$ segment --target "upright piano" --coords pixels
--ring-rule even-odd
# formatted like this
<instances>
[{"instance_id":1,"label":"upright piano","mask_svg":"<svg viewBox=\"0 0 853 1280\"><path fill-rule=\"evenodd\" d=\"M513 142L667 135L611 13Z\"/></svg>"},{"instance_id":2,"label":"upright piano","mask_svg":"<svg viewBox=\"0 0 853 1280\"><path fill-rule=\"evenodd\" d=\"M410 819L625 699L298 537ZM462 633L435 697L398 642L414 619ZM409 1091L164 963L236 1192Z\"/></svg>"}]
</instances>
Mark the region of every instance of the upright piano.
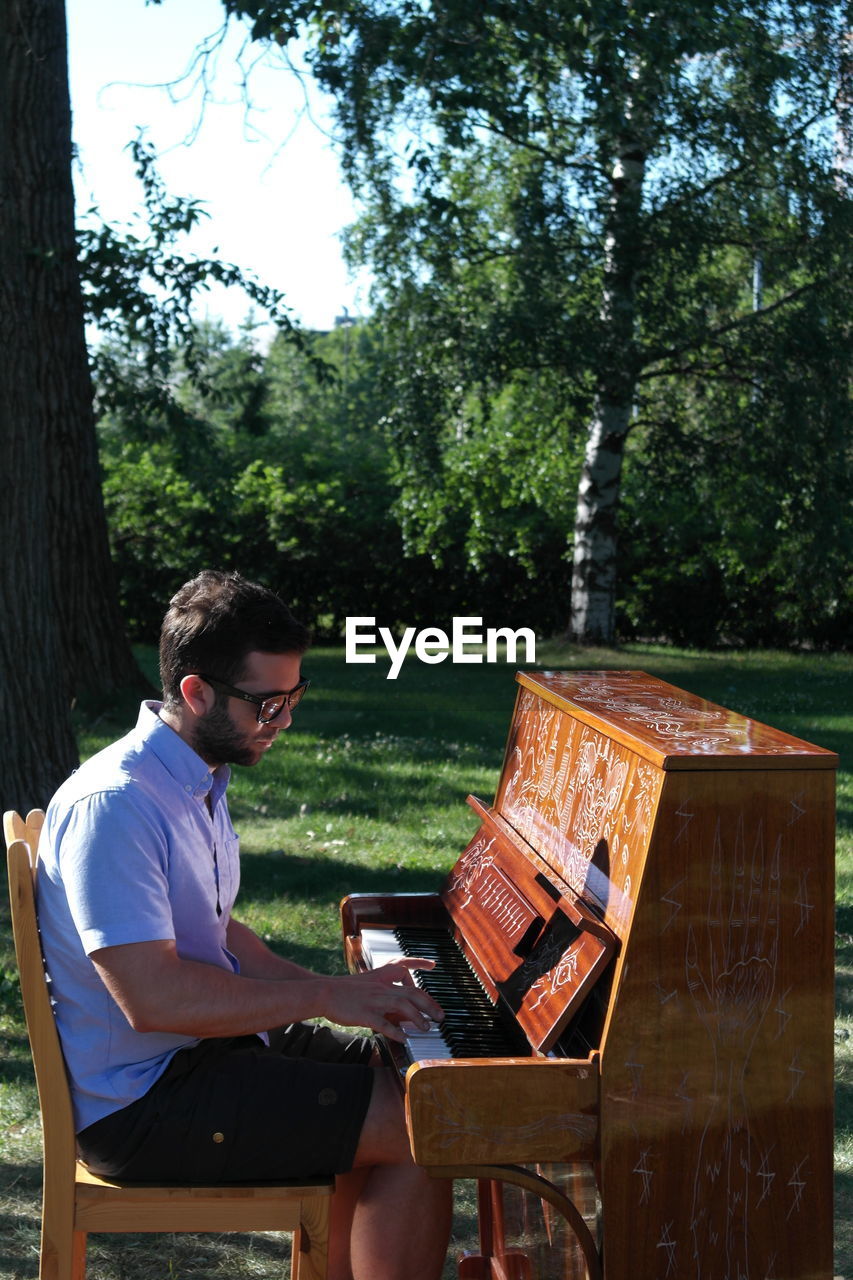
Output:
<instances>
[{"instance_id":1,"label":"upright piano","mask_svg":"<svg viewBox=\"0 0 853 1280\"><path fill-rule=\"evenodd\" d=\"M518 672L519 685L494 804L469 798L480 826L436 894L352 894L341 904L345 954L352 971L371 966L393 951L435 957L434 988L449 1017L424 1044L418 1034L386 1047L400 1074L413 1157L437 1175L480 1178L482 1214L496 1213L494 1191L503 1181L532 1189L549 1211L560 1210L580 1243L581 1270L567 1258L560 1274L629 1280L829 1280L832 1275L833 1159L834 754L635 671ZM459 1271L467 1277L526 1276L531 1270L492 1235ZM591 1216L554 1169L573 1170L596 1193Z\"/></svg>"}]
</instances>

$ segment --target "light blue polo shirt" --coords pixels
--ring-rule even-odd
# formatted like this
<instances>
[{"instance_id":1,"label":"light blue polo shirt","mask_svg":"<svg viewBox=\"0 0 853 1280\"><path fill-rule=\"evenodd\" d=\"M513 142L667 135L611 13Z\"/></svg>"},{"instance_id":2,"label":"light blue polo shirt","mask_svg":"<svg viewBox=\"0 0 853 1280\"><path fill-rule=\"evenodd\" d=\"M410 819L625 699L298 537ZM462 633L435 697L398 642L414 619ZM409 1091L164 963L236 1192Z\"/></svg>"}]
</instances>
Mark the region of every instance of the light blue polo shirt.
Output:
<instances>
[{"instance_id":1,"label":"light blue polo shirt","mask_svg":"<svg viewBox=\"0 0 853 1280\"><path fill-rule=\"evenodd\" d=\"M231 771L224 765L214 772L158 715L161 703L143 702L135 729L84 763L57 792L48 808L40 848L38 915L53 1004L69 1074L77 1131L132 1102L148 1091L178 1049L198 1042L193 1036L134 1031L97 974L88 954L103 947L173 938L180 956L237 972L239 963L226 947L226 930L239 882L239 848L224 796ZM210 794L212 815L205 802Z\"/></svg>"}]
</instances>

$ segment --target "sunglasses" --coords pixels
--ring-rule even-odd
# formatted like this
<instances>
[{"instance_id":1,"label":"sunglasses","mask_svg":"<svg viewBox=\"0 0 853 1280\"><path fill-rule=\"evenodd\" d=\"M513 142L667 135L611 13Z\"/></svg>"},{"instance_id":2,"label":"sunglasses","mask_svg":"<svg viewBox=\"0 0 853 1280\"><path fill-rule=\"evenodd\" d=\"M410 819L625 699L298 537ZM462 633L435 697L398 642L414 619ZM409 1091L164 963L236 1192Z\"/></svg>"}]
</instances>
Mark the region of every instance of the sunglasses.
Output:
<instances>
[{"instance_id":1,"label":"sunglasses","mask_svg":"<svg viewBox=\"0 0 853 1280\"><path fill-rule=\"evenodd\" d=\"M267 724L277 718L287 706L292 712L301 700L310 683L307 678L302 677L292 690L268 694L252 694L203 673L197 673L201 679L218 691L251 703L257 707L257 724Z\"/></svg>"}]
</instances>

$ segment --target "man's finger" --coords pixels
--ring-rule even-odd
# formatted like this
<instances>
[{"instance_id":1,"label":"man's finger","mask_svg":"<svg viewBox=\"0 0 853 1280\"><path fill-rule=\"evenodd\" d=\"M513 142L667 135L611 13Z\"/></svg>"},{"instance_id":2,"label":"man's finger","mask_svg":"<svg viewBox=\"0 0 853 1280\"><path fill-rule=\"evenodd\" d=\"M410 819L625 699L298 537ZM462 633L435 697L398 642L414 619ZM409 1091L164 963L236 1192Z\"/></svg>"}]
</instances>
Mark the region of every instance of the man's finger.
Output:
<instances>
[{"instance_id":1,"label":"man's finger","mask_svg":"<svg viewBox=\"0 0 853 1280\"><path fill-rule=\"evenodd\" d=\"M430 970L435 968L436 963L433 959L410 957L405 957L396 962L413 971L418 970Z\"/></svg>"}]
</instances>

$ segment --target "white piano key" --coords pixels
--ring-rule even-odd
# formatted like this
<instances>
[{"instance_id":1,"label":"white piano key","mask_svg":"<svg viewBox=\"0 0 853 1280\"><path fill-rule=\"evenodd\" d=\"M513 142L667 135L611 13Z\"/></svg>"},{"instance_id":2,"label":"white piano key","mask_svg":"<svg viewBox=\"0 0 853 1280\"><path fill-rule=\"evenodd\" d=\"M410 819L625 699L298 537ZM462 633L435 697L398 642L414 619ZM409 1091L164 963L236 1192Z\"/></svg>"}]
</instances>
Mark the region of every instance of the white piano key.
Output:
<instances>
[{"instance_id":1,"label":"white piano key","mask_svg":"<svg viewBox=\"0 0 853 1280\"><path fill-rule=\"evenodd\" d=\"M437 1024L433 1022L428 1028L421 1030L409 1022L402 1022L399 1027L405 1034L405 1044L412 1061L422 1061L428 1059L449 1059L453 1056L451 1051L444 1041Z\"/></svg>"},{"instance_id":2,"label":"white piano key","mask_svg":"<svg viewBox=\"0 0 853 1280\"><path fill-rule=\"evenodd\" d=\"M364 928L360 934L364 957L371 968L376 968L382 965L395 962L403 958L404 954L392 930L388 929Z\"/></svg>"}]
</instances>

